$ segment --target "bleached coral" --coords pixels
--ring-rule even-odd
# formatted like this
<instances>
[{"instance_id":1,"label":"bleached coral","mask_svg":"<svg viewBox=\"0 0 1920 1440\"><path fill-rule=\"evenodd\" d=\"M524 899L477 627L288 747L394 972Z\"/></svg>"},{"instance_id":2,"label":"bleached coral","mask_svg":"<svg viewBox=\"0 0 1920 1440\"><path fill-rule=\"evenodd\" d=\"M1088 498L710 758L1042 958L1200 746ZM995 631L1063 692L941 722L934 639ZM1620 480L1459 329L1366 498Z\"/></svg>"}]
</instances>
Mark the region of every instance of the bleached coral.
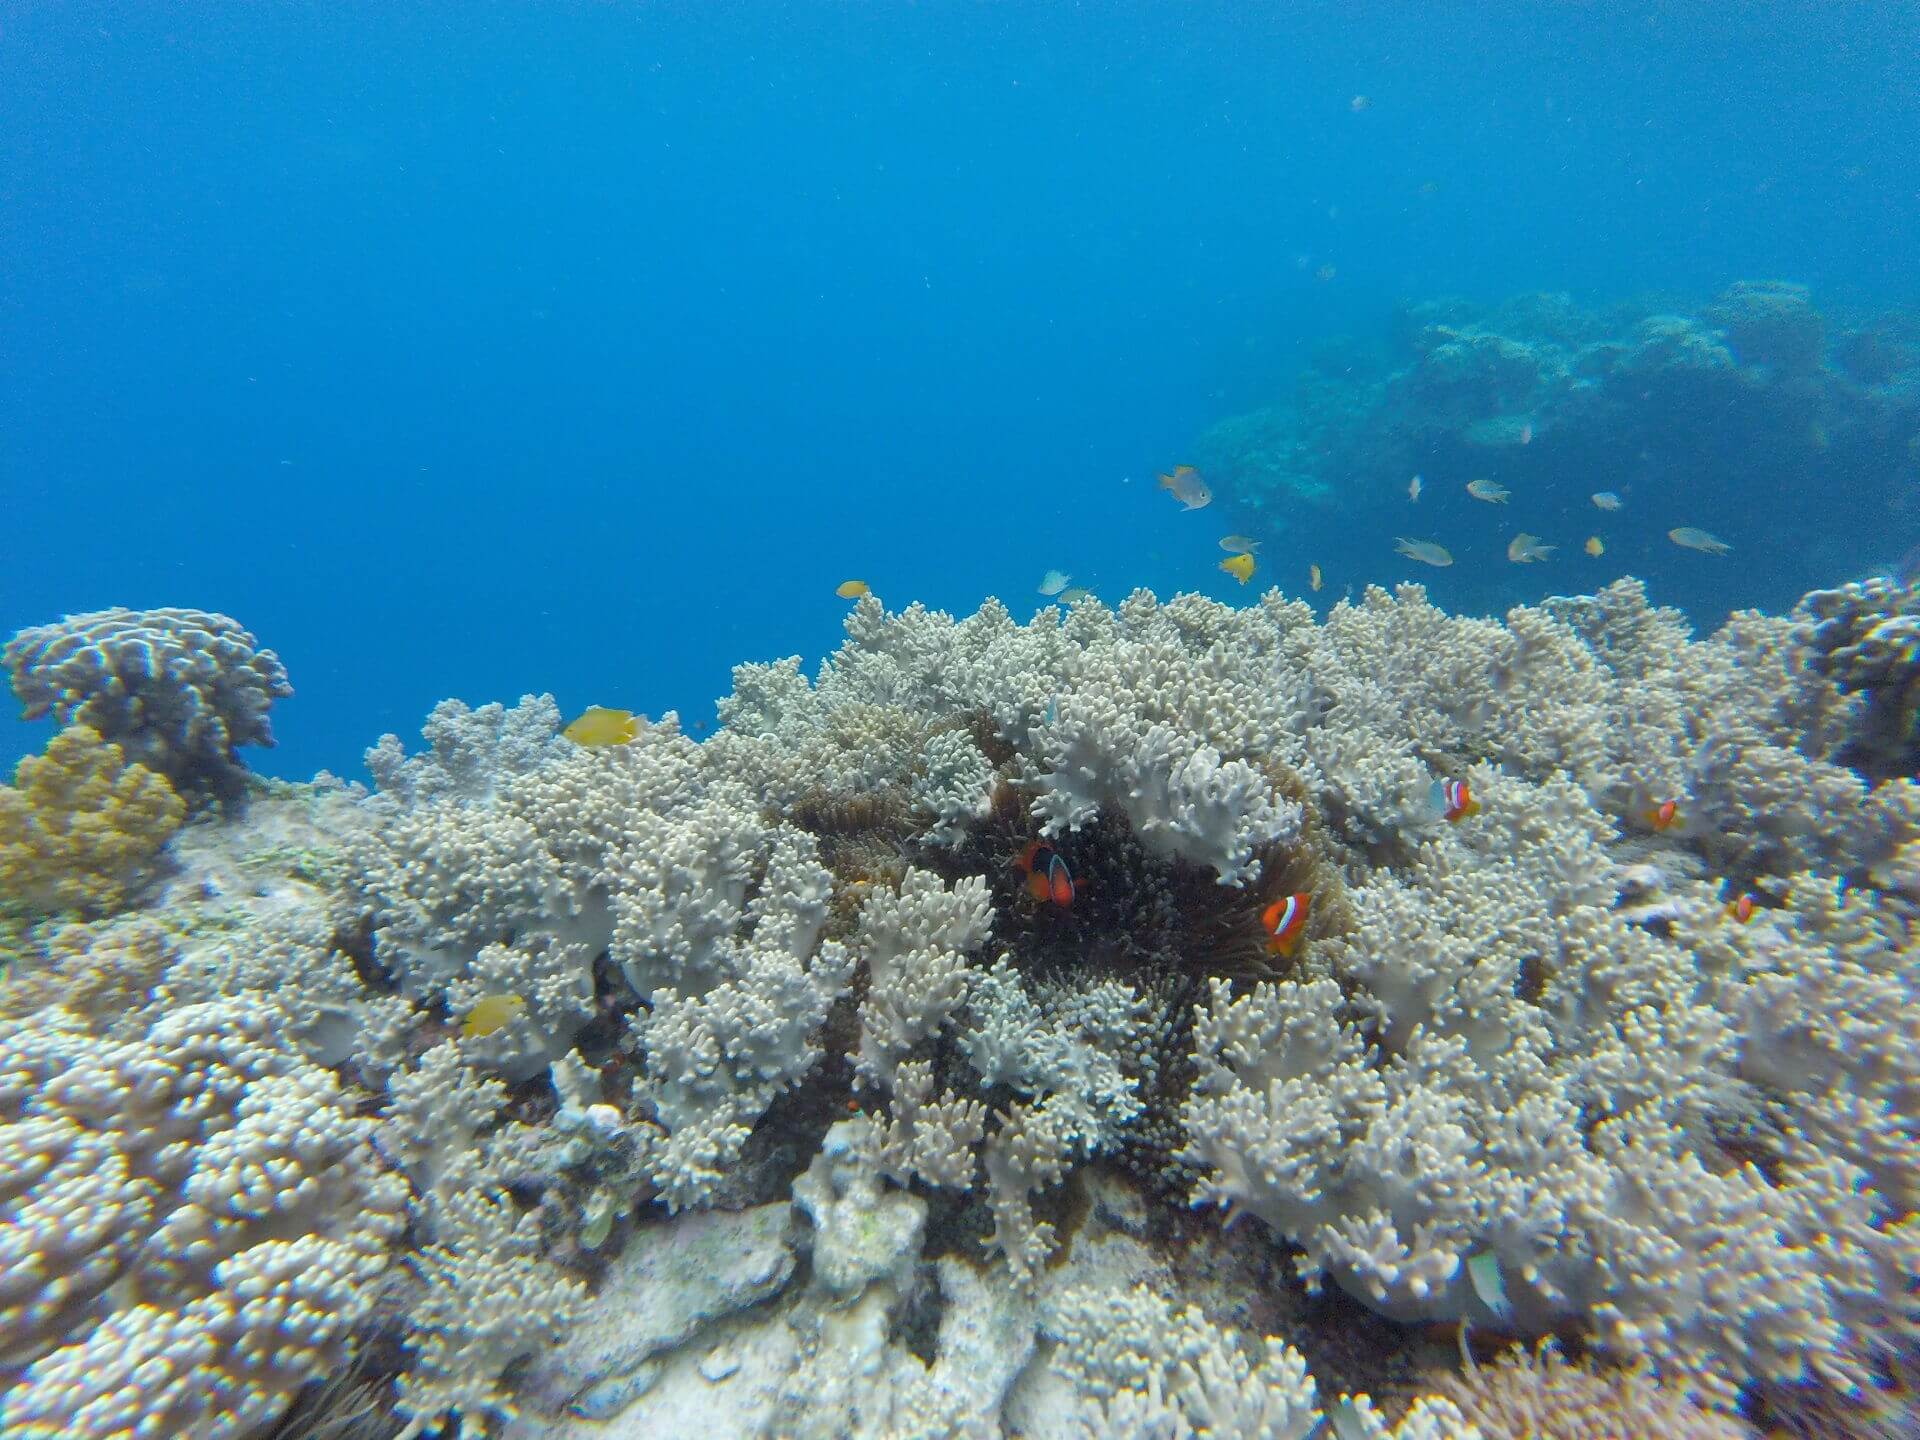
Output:
<instances>
[{"instance_id":1,"label":"bleached coral","mask_svg":"<svg viewBox=\"0 0 1920 1440\"><path fill-rule=\"evenodd\" d=\"M947 730L928 739L921 756L921 772L913 782L912 793L916 809L934 821L927 838L936 843L954 845L990 811L995 772L987 758L964 732Z\"/></svg>"},{"instance_id":2,"label":"bleached coral","mask_svg":"<svg viewBox=\"0 0 1920 1440\"><path fill-rule=\"evenodd\" d=\"M921 1039L939 1033L961 1008L971 986L968 956L985 942L993 922L993 910L984 880L973 877L946 888L936 874L909 868L896 892L879 887L871 891L863 904L854 949L870 980L860 1008L861 1030L857 1063L862 1077L873 1083L889 1085L897 1061Z\"/></svg>"},{"instance_id":3,"label":"bleached coral","mask_svg":"<svg viewBox=\"0 0 1920 1440\"><path fill-rule=\"evenodd\" d=\"M985 1163L994 1228L988 1245L1003 1255L1015 1284L1030 1289L1055 1245L1055 1226L1034 1216L1029 1196L1062 1182L1086 1138L1071 1098L1057 1092L1032 1105L1017 1102L995 1116L1000 1124L986 1145Z\"/></svg>"},{"instance_id":4,"label":"bleached coral","mask_svg":"<svg viewBox=\"0 0 1920 1440\"><path fill-rule=\"evenodd\" d=\"M1243 885L1259 877L1256 850L1297 840L1303 815L1298 804L1276 794L1269 779L1243 760L1223 760L1218 750L1159 722L1142 728L1109 704L1077 696L1061 705L1057 715L1039 727L1028 781L1038 792L1032 808L1049 836L1080 829L1104 811L1125 817L1149 853L1213 867L1222 885Z\"/></svg>"},{"instance_id":5,"label":"bleached coral","mask_svg":"<svg viewBox=\"0 0 1920 1440\"><path fill-rule=\"evenodd\" d=\"M985 1107L981 1102L955 1095L950 1089L934 1100L932 1068L926 1061L908 1061L895 1070L890 1108L892 1114L877 1151L879 1167L903 1183L914 1177L928 1184L966 1191L972 1187L977 1165L974 1148L984 1135Z\"/></svg>"},{"instance_id":6,"label":"bleached coral","mask_svg":"<svg viewBox=\"0 0 1920 1440\"><path fill-rule=\"evenodd\" d=\"M504 780L566 755L573 747L560 736L560 713L552 695L525 695L511 709L497 702L473 708L454 698L436 704L420 732L429 749L409 757L398 735L388 734L366 752L366 764L379 792L397 802L413 803L444 798L474 801L487 801Z\"/></svg>"},{"instance_id":7,"label":"bleached coral","mask_svg":"<svg viewBox=\"0 0 1920 1440\"><path fill-rule=\"evenodd\" d=\"M1195 1436L1249 1437L1253 1440L1309 1440L1330 1423L1334 1434L1364 1440L1481 1440L1481 1436L1450 1401L1431 1396L1417 1400L1399 1426L1389 1430L1364 1396L1337 1404L1342 1418L1331 1423L1317 1403L1316 1386L1300 1353L1272 1336L1249 1341L1208 1321L1197 1307L1179 1308L1143 1286L1127 1291L1070 1290L1048 1308L1044 1329L1055 1342L1053 1365L1072 1383L1080 1424L1089 1436L1134 1436L1142 1440L1181 1440Z\"/></svg>"},{"instance_id":8,"label":"bleached coral","mask_svg":"<svg viewBox=\"0 0 1920 1440\"><path fill-rule=\"evenodd\" d=\"M958 1044L987 1086L1007 1086L1034 1097L1057 1096L1088 1154L1108 1148L1142 1109L1137 1092L1148 1062L1144 1002L1123 983L1107 979L1082 989L1046 992L1044 1011L1005 959L976 975L970 1002L970 1021Z\"/></svg>"},{"instance_id":9,"label":"bleached coral","mask_svg":"<svg viewBox=\"0 0 1920 1440\"><path fill-rule=\"evenodd\" d=\"M129 760L165 776L186 795L232 796L244 783L245 767L233 752L241 745L274 745L268 711L274 700L293 694L284 667L272 650L259 648L254 636L226 615L191 609L171 608L140 611L114 607L19 631L0 654L28 720L51 714L63 725L82 724L123 749Z\"/></svg>"},{"instance_id":10,"label":"bleached coral","mask_svg":"<svg viewBox=\"0 0 1920 1440\"><path fill-rule=\"evenodd\" d=\"M265 1017L232 1006L203 1005L178 1010L136 1042L96 1040L71 1021L0 1022L0 1148L7 1156L0 1188L0 1247L8 1280L0 1290L0 1342L19 1373L0 1396L0 1423L9 1435L84 1440L151 1432L202 1440L258 1434L279 1417L302 1385L333 1373L348 1360L402 1224L402 1185L378 1170L366 1142L372 1123L356 1118L332 1076L277 1049Z\"/></svg>"},{"instance_id":11,"label":"bleached coral","mask_svg":"<svg viewBox=\"0 0 1920 1440\"><path fill-rule=\"evenodd\" d=\"M1468 1318L1539 1332L1570 1316L1585 1320L1599 1344L1725 1388L1750 1372L1792 1383L1814 1372L1854 1384L1879 1335L1909 1331L1916 1311L1897 1276L1914 1273L1916 1230L1896 1200L1908 1174L1883 1175L1902 1140L1891 1131L1849 1159L1783 1137L1771 1167L1737 1163L1721 1150L1716 1126L1747 1111L1762 1038L1782 1048L1782 1021L1770 1019L1778 987L1737 973L1612 915L1602 825L1573 788L1535 790L1486 777L1489 811L1474 831L1427 842L1406 879L1386 874L1349 894L1360 928L1321 952L1355 993L1351 1001L1328 980L1261 986L1237 998L1218 986L1194 1026L1200 1076L1187 1109L1191 1159L1210 1169L1201 1195L1253 1211L1304 1248L1303 1275L1331 1275L1377 1308L1405 1318ZM1866 1050L1860 1076L1773 1097L1805 1122L1844 1132L1906 1092Z\"/></svg>"},{"instance_id":12,"label":"bleached coral","mask_svg":"<svg viewBox=\"0 0 1920 1440\"><path fill-rule=\"evenodd\" d=\"M1809 666L1846 693L1865 697L1861 723L1845 757L1875 778L1912 772L1920 758L1920 589L1884 577L1808 594L1795 611Z\"/></svg>"},{"instance_id":13,"label":"bleached coral","mask_svg":"<svg viewBox=\"0 0 1920 1440\"><path fill-rule=\"evenodd\" d=\"M73 910L96 914L120 908L143 879L148 878L158 855L183 820L186 809L164 777L143 766L126 762L119 747L103 741L95 730L76 723L53 736L44 754L20 760L12 785L0 785L0 909L44 913Z\"/></svg>"},{"instance_id":14,"label":"bleached coral","mask_svg":"<svg viewBox=\"0 0 1920 1440\"><path fill-rule=\"evenodd\" d=\"M1861 707L1800 665L1793 626L1744 615L1704 640L1626 583L1481 621L1446 617L1414 586L1335 606L1326 624L1276 592L1239 611L1193 595L1044 610L1023 625L995 603L966 618L863 600L812 684L794 662L740 669L717 735L695 745L670 718L611 748L560 741L551 703L435 712L426 757L379 751L380 796L355 798L347 893L333 907L194 941L146 1001L159 1011L231 988L260 1006L279 1042L381 1087L380 1149L414 1187L413 1373L402 1387L419 1429L454 1411L472 1432L509 1413L516 1360L546 1339L537 1317L485 1310L483 1291L568 1309L576 1298L542 1250L609 1253L665 1211L777 1194L829 1120L839 1120L796 1195L816 1224L815 1285L782 1342L797 1359L765 1393L776 1434L992 1433L977 1379L907 1349L934 1309L920 1247L932 1215L986 1225L1005 1267L943 1262L940 1295L987 1294L1013 1334L1048 1302L1043 1265L1082 1263L1071 1167L1102 1154L1262 1221L1299 1250L1299 1271L1393 1318L1567 1334L1729 1402L1740 1383L1854 1385L1913 1335L1918 1083L1903 1049L1920 869L1920 790L1867 780L1838 762ZM1297 1384L1282 1351L1215 1338L1178 1365L1153 1364L1088 1403L1088 1424L1149 1434L1289 1433ZM1035 901L1010 863L1043 830L1074 864L1074 904ZM1315 929L1287 964L1263 947L1262 907L1296 887L1315 894ZM1431 804L1437 778L1466 779L1484 811L1450 825ZM1402 1436L1468 1434L1437 1402L1407 1416ZM1390 1433L1359 1400L1325 1414L1353 1434ZM497 1030L462 1024L485 999L522 1001ZM1152 1323L1186 1335L1180 1304ZM1754 913L1724 906L1750 884Z\"/></svg>"},{"instance_id":15,"label":"bleached coral","mask_svg":"<svg viewBox=\"0 0 1920 1440\"><path fill-rule=\"evenodd\" d=\"M579 748L504 776L477 798L456 787L399 810L361 857L356 883L374 925L377 956L397 973L405 993L460 1015L489 995L516 995L524 1002L498 1030L462 1041L466 1056L517 1081L538 1073L567 1052L595 1014L593 966L604 954L644 1006L629 1033L643 1063L645 1114L657 1183L670 1206L692 1203L709 1193L768 1104L819 1059L815 1033L850 976L852 961L840 943L821 939L831 891L811 836L761 816L749 791L665 722L614 748Z\"/></svg>"},{"instance_id":16,"label":"bleached coral","mask_svg":"<svg viewBox=\"0 0 1920 1440\"><path fill-rule=\"evenodd\" d=\"M582 1287L542 1260L536 1222L529 1215L518 1215L506 1195L465 1189L445 1196L435 1239L410 1258L419 1288L411 1303L406 1340L412 1358L398 1382L397 1409L410 1418L401 1440L429 1432L457 1438L496 1435L499 1423L518 1411L501 1379L510 1368L564 1335L583 1297Z\"/></svg>"},{"instance_id":17,"label":"bleached coral","mask_svg":"<svg viewBox=\"0 0 1920 1440\"><path fill-rule=\"evenodd\" d=\"M1610 1436L1660 1436L1667 1440L1754 1440L1757 1432L1737 1418L1696 1405L1684 1390L1662 1388L1642 1368L1628 1369L1569 1363L1555 1348L1545 1345L1532 1354L1515 1346L1493 1363L1442 1378L1439 1388L1489 1440L1590 1440Z\"/></svg>"}]
</instances>

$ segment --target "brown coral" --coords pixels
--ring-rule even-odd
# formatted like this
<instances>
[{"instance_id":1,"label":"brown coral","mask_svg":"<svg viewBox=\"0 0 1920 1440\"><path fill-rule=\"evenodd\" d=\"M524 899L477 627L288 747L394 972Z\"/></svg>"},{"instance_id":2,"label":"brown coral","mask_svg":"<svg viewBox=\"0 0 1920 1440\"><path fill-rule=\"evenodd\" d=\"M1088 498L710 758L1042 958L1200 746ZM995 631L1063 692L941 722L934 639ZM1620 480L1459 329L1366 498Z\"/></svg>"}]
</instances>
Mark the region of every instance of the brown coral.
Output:
<instances>
[{"instance_id":1,"label":"brown coral","mask_svg":"<svg viewBox=\"0 0 1920 1440\"><path fill-rule=\"evenodd\" d=\"M73 725L53 737L43 755L21 760L11 787L0 787L0 908L39 914L67 911L100 914L122 907L184 818L185 807L165 777L125 759L121 749L87 726Z\"/></svg>"}]
</instances>

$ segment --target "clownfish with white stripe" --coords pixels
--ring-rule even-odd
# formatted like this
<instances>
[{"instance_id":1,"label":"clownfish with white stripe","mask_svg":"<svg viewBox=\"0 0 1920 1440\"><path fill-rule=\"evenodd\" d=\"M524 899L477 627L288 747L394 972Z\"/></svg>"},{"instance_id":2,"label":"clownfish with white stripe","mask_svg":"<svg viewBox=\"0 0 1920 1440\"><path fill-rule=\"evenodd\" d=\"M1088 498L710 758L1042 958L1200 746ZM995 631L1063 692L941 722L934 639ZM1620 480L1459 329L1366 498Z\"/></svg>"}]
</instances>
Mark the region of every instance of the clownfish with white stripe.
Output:
<instances>
[{"instance_id":1,"label":"clownfish with white stripe","mask_svg":"<svg viewBox=\"0 0 1920 1440\"><path fill-rule=\"evenodd\" d=\"M1075 896L1075 884L1065 860L1050 846L1038 839L1029 842L1013 863L1026 874L1029 893L1037 900L1065 908L1071 907Z\"/></svg>"},{"instance_id":2,"label":"clownfish with white stripe","mask_svg":"<svg viewBox=\"0 0 1920 1440\"><path fill-rule=\"evenodd\" d=\"M1466 780L1435 780L1430 796L1431 806L1438 815L1449 823L1456 823L1464 818L1470 818L1481 813L1482 807Z\"/></svg>"},{"instance_id":3,"label":"clownfish with white stripe","mask_svg":"<svg viewBox=\"0 0 1920 1440\"><path fill-rule=\"evenodd\" d=\"M1290 957L1304 935L1310 909L1310 896L1304 892L1296 892L1266 907L1262 914L1262 923L1269 936L1267 946L1268 952L1284 957Z\"/></svg>"}]
</instances>

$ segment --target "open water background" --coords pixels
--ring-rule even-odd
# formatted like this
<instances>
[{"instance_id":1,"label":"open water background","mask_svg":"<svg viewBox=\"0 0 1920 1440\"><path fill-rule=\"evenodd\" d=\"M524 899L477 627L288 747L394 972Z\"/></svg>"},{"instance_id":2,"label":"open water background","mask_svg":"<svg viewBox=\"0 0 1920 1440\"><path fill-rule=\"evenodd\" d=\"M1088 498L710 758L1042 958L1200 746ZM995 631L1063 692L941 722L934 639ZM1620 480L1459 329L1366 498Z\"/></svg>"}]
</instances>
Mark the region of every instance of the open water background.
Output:
<instances>
[{"instance_id":1,"label":"open water background","mask_svg":"<svg viewBox=\"0 0 1920 1440\"><path fill-rule=\"evenodd\" d=\"M887 601L969 611L995 593L1024 615L1050 566L1116 600L1135 584L1251 599L1215 568L1231 509L1184 516L1152 484L1210 422L1268 399L1327 336L1381 334L1396 301L1554 289L1594 304L1652 291L1704 299L1737 278L1803 281L1823 307L1920 307L1920 9L1907 4L770 4L15 4L0 11L0 633L91 607L190 604L232 613L283 655L299 693L276 710L280 749L252 761L272 774L357 773L359 750L389 728L410 736L433 701L553 690L569 712L593 702L707 718L734 662L828 651L839 637L838 581L860 576ZM1411 573L1380 536L1377 581L1426 578L1440 603L1480 610L1575 586L1565 568ZM1754 565L1722 564L1710 588L1646 577L1708 624L1733 605L1784 603ZM1291 590L1307 558L1352 539L1331 513L1261 557ZM1817 538L1869 570L1920 537L1850 532ZM1740 546L1778 499L1757 485L1749 504L1700 521ZM0 755L38 748L41 730L12 727Z\"/></svg>"}]
</instances>

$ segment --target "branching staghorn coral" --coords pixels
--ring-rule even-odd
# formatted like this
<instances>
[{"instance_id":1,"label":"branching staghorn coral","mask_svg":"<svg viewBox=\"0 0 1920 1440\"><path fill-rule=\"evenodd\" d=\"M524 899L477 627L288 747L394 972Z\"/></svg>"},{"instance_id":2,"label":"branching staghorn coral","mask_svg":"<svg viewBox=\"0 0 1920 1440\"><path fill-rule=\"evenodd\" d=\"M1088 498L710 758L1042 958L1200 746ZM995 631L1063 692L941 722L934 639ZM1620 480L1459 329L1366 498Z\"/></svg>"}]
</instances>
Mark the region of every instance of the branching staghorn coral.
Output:
<instances>
[{"instance_id":1,"label":"branching staghorn coral","mask_svg":"<svg viewBox=\"0 0 1920 1440\"><path fill-rule=\"evenodd\" d=\"M183 821L186 809L164 777L140 765L126 762L119 747L103 741L97 731L76 723L54 736L43 755L20 760L11 786L0 786L0 909L43 914L68 911L97 915L120 908L152 869L157 856Z\"/></svg>"}]
</instances>

